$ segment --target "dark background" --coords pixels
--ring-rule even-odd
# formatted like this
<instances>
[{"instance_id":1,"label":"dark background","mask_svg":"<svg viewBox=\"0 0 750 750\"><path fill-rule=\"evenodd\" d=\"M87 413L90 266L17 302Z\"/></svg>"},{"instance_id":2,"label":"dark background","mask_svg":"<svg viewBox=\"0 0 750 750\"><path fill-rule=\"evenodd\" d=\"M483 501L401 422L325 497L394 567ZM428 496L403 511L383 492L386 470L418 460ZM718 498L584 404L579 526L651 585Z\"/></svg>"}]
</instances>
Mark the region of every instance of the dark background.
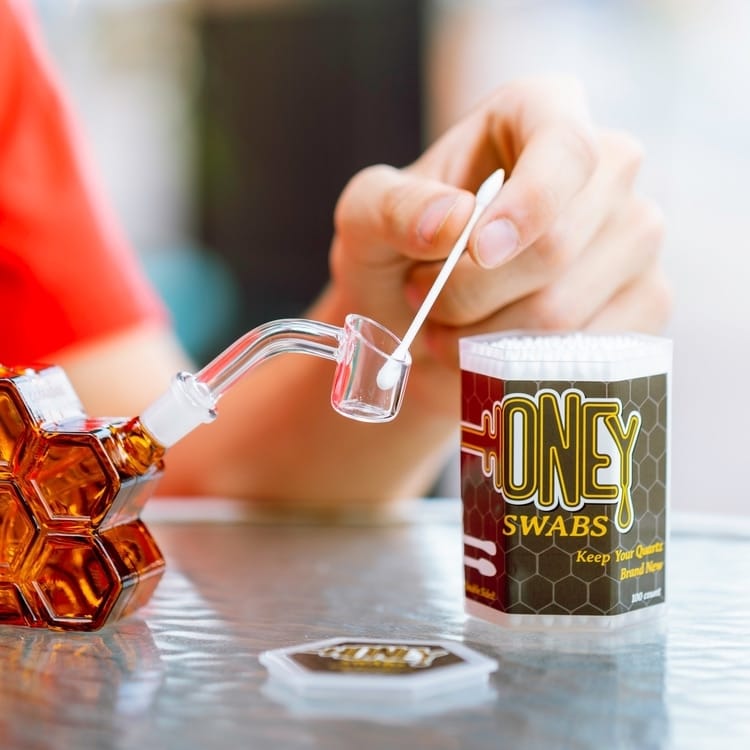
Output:
<instances>
[{"instance_id":1,"label":"dark background","mask_svg":"<svg viewBox=\"0 0 750 750\"><path fill-rule=\"evenodd\" d=\"M258 324L275 318L301 315L326 282L334 203L350 177L366 165L383 162L401 167L416 158L422 147L421 61L423 45L422 0L361 0L357 1L304 3L289 7L203 13L198 20L203 68L196 100L198 147L196 186L198 240L225 262L239 291L239 304L224 343Z\"/></svg>"}]
</instances>

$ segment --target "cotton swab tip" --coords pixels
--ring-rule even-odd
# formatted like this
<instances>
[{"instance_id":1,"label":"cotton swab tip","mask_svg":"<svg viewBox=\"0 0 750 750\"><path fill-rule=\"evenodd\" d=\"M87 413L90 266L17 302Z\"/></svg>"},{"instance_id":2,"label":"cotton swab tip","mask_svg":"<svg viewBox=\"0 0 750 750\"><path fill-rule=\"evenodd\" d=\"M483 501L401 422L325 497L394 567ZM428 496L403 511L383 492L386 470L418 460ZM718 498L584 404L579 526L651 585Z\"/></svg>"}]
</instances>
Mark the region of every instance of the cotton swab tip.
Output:
<instances>
[{"instance_id":1,"label":"cotton swab tip","mask_svg":"<svg viewBox=\"0 0 750 750\"><path fill-rule=\"evenodd\" d=\"M489 176L481 185L476 194L476 205L486 207L493 199L497 194L502 186L504 181L505 173L503 169L498 169Z\"/></svg>"},{"instance_id":2,"label":"cotton swab tip","mask_svg":"<svg viewBox=\"0 0 750 750\"><path fill-rule=\"evenodd\" d=\"M377 374L376 381L379 388L384 391L391 390L398 380L402 367L403 362L392 357L382 365Z\"/></svg>"}]
</instances>

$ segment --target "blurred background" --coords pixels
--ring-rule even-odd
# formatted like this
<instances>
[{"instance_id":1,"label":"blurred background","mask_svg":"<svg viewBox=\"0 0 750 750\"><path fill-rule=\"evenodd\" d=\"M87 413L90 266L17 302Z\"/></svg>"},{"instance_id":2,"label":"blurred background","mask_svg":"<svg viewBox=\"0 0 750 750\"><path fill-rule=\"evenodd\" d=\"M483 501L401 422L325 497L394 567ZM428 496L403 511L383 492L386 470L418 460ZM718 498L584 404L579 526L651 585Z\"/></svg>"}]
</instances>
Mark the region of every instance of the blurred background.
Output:
<instances>
[{"instance_id":1,"label":"blurred background","mask_svg":"<svg viewBox=\"0 0 750 750\"><path fill-rule=\"evenodd\" d=\"M668 333L674 340L672 500L675 509L747 514L750 504L742 479L747 458L750 408L741 391L750 318L747 175L750 170L750 4L745 0L136 0L35 0L46 37L87 136L106 191L150 274L171 307L182 340L198 361L206 360L247 329L270 318L301 314L326 279L333 206L348 178L364 165L380 162L403 165L500 82L532 73L563 70L584 80L597 121L633 131L647 149L640 187L660 202L667 219L665 262L676 292L676 308ZM448 471L442 493L458 494L455 472Z\"/></svg>"}]
</instances>

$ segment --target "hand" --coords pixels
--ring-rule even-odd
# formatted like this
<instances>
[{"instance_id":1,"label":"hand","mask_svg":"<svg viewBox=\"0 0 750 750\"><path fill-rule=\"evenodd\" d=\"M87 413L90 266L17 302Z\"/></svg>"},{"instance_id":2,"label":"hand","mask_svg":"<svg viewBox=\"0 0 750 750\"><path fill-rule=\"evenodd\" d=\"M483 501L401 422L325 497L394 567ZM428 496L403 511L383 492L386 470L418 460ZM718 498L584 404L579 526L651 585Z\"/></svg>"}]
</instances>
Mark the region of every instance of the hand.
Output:
<instances>
[{"instance_id":1,"label":"hand","mask_svg":"<svg viewBox=\"0 0 750 750\"><path fill-rule=\"evenodd\" d=\"M627 134L596 128L590 118L582 89L568 78L526 79L503 87L435 143L418 161L403 170L379 165L358 173L347 186L337 206L331 260L333 293L339 308L372 316L402 336L471 213L474 191L488 174L499 167L506 169L506 184L479 221L470 238L468 248L437 301L412 351L415 360L414 377L427 377L439 390L430 396L434 406L445 402L450 370L455 376L458 337L506 329L568 330L577 329L658 331L665 323L670 305L668 288L658 262L663 230L659 210L634 190L643 152Z\"/></svg>"}]
</instances>

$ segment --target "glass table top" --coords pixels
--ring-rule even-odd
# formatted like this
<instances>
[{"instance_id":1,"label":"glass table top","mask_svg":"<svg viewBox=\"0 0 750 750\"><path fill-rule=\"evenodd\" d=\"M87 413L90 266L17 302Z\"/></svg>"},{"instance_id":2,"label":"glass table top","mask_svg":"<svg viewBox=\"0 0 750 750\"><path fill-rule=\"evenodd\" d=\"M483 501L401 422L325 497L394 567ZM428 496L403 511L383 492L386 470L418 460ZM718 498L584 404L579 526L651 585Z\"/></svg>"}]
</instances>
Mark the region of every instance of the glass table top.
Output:
<instances>
[{"instance_id":1,"label":"glass table top","mask_svg":"<svg viewBox=\"0 0 750 750\"><path fill-rule=\"evenodd\" d=\"M144 515L169 564L153 600L134 617L94 633L59 633L0 626L0 747L5 748L251 748L546 748L748 748L750 739L750 528L746 521L675 518L670 546L669 611L663 621L608 634L530 633L506 629L466 616L463 610L462 536L458 501L417 502L399 517L382 523L266 523L250 519L230 504L183 505L161 500ZM488 684L406 704L369 705L355 700L306 700L270 680L258 657L263 651L336 636L460 641L499 663Z\"/></svg>"}]
</instances>

